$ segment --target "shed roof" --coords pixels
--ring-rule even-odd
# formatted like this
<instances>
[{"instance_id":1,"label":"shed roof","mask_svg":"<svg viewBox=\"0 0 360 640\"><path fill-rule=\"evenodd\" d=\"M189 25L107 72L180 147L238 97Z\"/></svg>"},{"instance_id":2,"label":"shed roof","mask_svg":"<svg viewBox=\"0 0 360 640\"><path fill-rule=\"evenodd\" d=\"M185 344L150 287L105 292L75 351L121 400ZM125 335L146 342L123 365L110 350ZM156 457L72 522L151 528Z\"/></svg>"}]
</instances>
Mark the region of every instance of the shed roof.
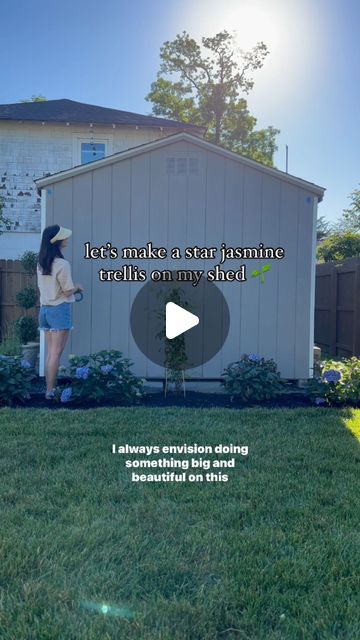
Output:
<instances>
[{"instance_id":1,"label":"shed roof","mask_svg":"<svg viewBox=\"0 0 360 640\"><path fill-rule=\"evenodd\" d=\"M123 125L145 127L181 128L204 133L205 128L190 124L151 116L147 116L130 112L83 103L67 99L59 99L37 102L6 104L0 105L0 120L69 123L74 123L112 125Z\"/></svg>"},{"instance_id":2,"label":"shed roof","mask_svg":"<svg viewBox=\"0 0 360 640\"><path fill-rule=\"evenodd\" d=\"M194 145L243 164L281 180L295 185L309 191L318 197L320 203L323 198L325 188L274 168L269 167L248 158L237 153L230 151L187 132L180 132L156 140L127 149L111 155L99 160L58 172L46 177L40 178L34 181L39 189L64 180L117 162L132 157L181 141L189 142Z\"/></svg>"}]
</instances>

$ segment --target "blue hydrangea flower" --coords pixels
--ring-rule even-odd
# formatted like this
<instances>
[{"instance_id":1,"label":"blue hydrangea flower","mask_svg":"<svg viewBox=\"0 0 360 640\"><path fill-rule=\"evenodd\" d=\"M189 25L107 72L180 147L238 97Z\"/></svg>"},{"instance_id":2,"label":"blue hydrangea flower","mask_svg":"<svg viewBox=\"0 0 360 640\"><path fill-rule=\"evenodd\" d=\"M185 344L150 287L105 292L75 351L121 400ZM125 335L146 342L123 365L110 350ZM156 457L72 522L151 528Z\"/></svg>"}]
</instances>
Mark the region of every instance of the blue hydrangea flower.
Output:
<instances>
[{"instance_id":1,"label":"blue hydrangea flower","mask_svg":"<svg viewBox=\"0 0 360 640\"><path fill-rule=\"evenodd\" d=\"M109 364L105 364L107 365L102 365L100 368L102 372L106 374L110 372L113 368L113 366Z\"/></svg>"},{"instance_id":2,"label":"blue hydrangea flower","mask_svg":"<svg viewBox=\"0 0 360 640\"><path fill-rule=\"evenodd\" d=\"M70 400L72 393L72 388L70 387L66 387L62 392L60 398L61 402L66 402Z\"/></svg>"},{"instance_id":3,"label":"blue hydrangea flower","mask_svg":"<svg viewBox=\"0 0 360 640\"><path fill-rule=\"evenodd\" d=\"M330 369L324 373L322 377L325 382L330 383L336 383L340 380L341 376L340 372L333 369Z\"/></svg>"},{"instance_id":4,"label":"blue hydrangea flower","mask_svg":"<svg viewBox=\"0 0 360 640\"><path fill-rule=\"evenodd\" d=\"M250 361L255 363L260 361L262 357L257 354L249 354L248 359Z\"/></svg>"},{"instance_id":5,"label":"blue hydrangea flower","mask_svg":"<svg viewBox=\"0 0 360 640\"><path fill-rule=\"evenodd\" d=\"M77 367L75 373L76 378L85 380L88 378L90 370L90 368L86 366L82 366L84 367Z\"/></svg>"},{"instance_id":6,"label":"blue hydrangea flower","mask_svg":"<svg viewBox=\"0 0 360 640\"><path fill-rule=\"evenodd\" d=\"M321 397L316 397L314 402L315 402L316 405L320 405L325 403L325 399Z\"/></svg>"},{"instance_id":7,"label":"blue hydrangea flower","mask_svg":"<svg viewBox=\"0 0 360 640\"><path fill-rule=\"evenodd\" d=\"M22 359L20 363L22 368L26 369L31 368L31 364L25 359Z\"/></svg>"}]
</instances>

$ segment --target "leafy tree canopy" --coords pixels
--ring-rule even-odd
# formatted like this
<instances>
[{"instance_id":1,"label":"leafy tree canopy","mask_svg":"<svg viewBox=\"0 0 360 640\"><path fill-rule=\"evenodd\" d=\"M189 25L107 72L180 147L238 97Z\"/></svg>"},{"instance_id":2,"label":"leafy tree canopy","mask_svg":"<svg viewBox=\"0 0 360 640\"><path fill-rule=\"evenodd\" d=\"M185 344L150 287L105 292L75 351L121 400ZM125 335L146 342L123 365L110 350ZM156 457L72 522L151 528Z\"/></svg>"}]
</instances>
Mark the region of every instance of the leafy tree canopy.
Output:
<instances>
[{"instance_id":1,"label":"leafy tree canopy","mask_svg":"<svg viewBox=\"0 0 360 640\"><path fill-rule=\"evenodd\" d=\"M334 231L341 232L347 232L347 231L356 233L360 232L360 189L356 189L350 194L349 198L351 203L349 208L343 210L342 215L338 221L334 226Z\"/></svg>"},{"instance_id":2,"label":"leafy tree canopy","mask_svg":"<svg viewBox=\"0 0 360 640\"><path fill-rule=\"evenodd\" d=\"M34 95L30 98L32 99L24 99L20 100L20 104L21 103L40 102L47 101L47 98L46 98L40 94L38 95Z\"/></svg>"},{"instance_id":3,"label":"leafy tree canopy","mask_svg":"<svg viewBox=\"0 0 360 640\"><path fill-rule=\"evenodd\" d=\"M244 52L237 47L235 37L225 30L212 37L201 38L202 48L185 30L172 41L166 41L160 49L161 64L156 81L152 83L150 92L145 99L153 104L153 114L159 116L206 127L206 138L226 148L249 157L266 165L273 166L273 155L277 148L276 137L280 131L271 126L261 130L256 130L256 118L249 113L247 102L240 94L248 94L253 87L252 72L262 67L265 58L269 52L265 44L261 41L250 51ZM169 80L168 75L175 75L175 81Z\"/></svg>"},{"instance_id":4,"label":"leafy tree canopy","mask_svg":"<svg viewBox=\"0 0 360 640\"><path fill-rule=\"evenodd\" d=\"M324 239L330 235L331 231L330 223L326 220L325 216L320 216L317 220L317 240L320 241Z\"/></svg>"},{"instance_id":5,"label":"leafy tree canopy","mask_svg":"<svg viewBox=\"0 0 360 640\"><path fill-rule=\"evenodd\" d=\"M360 233L346 232L345 233L332 235L325 239L317 248L317 257L320 262L328 262L334 260L342 260L351 257L360 257Z\"/></svg>"}]
</instances>

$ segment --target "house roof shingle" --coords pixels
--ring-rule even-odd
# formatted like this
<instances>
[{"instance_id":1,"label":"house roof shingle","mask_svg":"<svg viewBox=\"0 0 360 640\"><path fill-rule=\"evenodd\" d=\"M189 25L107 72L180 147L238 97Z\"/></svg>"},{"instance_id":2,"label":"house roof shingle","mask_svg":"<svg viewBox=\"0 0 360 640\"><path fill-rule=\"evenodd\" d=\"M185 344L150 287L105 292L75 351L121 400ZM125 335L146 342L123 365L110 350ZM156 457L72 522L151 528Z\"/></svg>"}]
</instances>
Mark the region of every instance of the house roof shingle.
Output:
<instances>
[{"instance_id":1,"label":"house roof shingle","mask_svg":"<svg viewBox=\"0 0 360 640\"><path fill-rule=\"evenodd\" d=\"M148 116L115 109L82 103L67 99L60 99L37 102L6 104L0 105L0 120L52 122L77 123L112 125L133 125L141 127L150 127L179 128L201 132L206 129L189 123L184 123L153 116Z\"/></svg>"}]
</instances>

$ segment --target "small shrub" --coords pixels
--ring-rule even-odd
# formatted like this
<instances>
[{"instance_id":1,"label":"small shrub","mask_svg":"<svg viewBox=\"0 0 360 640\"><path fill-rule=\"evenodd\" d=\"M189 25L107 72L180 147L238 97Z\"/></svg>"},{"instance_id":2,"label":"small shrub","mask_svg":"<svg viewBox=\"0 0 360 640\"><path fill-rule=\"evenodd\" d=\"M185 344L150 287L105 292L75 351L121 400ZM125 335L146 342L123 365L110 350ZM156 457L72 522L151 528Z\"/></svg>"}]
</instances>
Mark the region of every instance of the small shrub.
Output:
<instances>
[{"instance_id":1,"label":"small shrub","mask_svg":"<svg viewBox=\"0 0 360 640\"><path fill-rule=\"evenodd\" d=\"M37 294L36 290L32 287L25 287L16 294L16 300L18 305L25 309L29 309L37 305Z\"/></svg>"},{"instance_id":2,"label":"small shrub","mask_svg":"<svg viewBox=\"0 0 360 640\"><path fill-rule=\"evenodd\" d=\"M326 238L317 248L317 257L320 262L325 262L342 260L351 257L358 257L360 254L360 233L355 233L351 231L349 231L342 233L337 233Z\"/></svg>"},{"instance_id":3,"label":"small shrub","mask_svg":"<svg viewBox=\"0 0 360 640\"><path fill-rule=\"evenodd\" d=\"M8 356L0 355L0 404L12 405L14 402L19 401L23 402L30 397L31 383L35 375L27 361L18 356Z\"/></svg>"},{"instance_id":4,"label":"small shrub","mask_svg":"<svg viewBox=\"0 0 360 640\"><path fill-rule=\"evenodd\" d=\"M30 251L26 251L22 256L20 259L21 262L23 267L27 273L31 274L35 274L36 272L38 258L38 254L36 252Z\"/></svg>"},{"instance_id":5,"label":"small shrub","mask_svg":"<svg viewBox=\"0 0 360 640\"><path fill-rule=\"evenodd\" d=\"M358 405L360 402L360 357L353 356L349 358L343 358L339 360L331 360L323 361L320 366L321 371L321 375L310 381L308 385L308 392L316 404L326 404L330 405L343 404L351 404Z\"/></svg>"},{"instance_id":6,"label":"small shrub","mask_svg":"<svg viewBox=\"0 0 360 640\"><path fill-rule=\"evenodd\" d=\"M25 316L21 316L16 322L16 332L19 339L22 344L26 344L27 342L36 341L38 337L38 322L34 318Z\"/></svg>"},{"instance_id":7,"label":"small shrub","mask_svg":"<svg viewBox=\"0 0 360 640\"><path fill-rule=\"evenodd\" d=\"M132 373L130 361L124 357L120 351L113 350L109 351L104 350L88 356L69 356L69 374L71 378L71 385L57 394L60 401L65 402L76 400L82 401L93 400L99 403L104 400L120 402L136 402L143 394L143 381Z\"/></svg>"},{"instance_id":8,"label":"small shrub","mask_svg":"<svg viewBox=\"0 0 360 640\"><path fill-rule=\"evenodd\" d=\"M246 402L258 402L271 399L275 397L283 391L283 383L280 378L280 374L277 370L277 366L273 360L267 360L255 354L245 355L239 361L231 363L225 370L222 375L225 379L221 382L231 397Z\"/></svg>"}]
</instances>

